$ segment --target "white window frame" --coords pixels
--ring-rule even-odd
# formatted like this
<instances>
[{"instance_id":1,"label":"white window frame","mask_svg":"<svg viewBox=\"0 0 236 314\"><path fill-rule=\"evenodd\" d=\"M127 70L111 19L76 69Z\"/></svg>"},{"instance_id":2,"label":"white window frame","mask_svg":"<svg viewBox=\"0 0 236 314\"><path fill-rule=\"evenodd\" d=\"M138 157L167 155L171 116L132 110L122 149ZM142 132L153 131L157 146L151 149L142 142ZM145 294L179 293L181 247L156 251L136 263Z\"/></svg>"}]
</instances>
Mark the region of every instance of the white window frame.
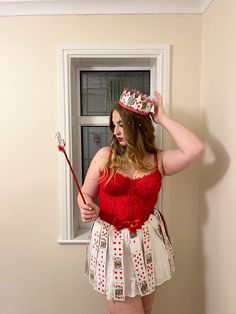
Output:
<instances>
[{"instance_id":1,"label":"white window frame","mask_svg":"<svg viewBox=\"0 0 236 314\"><path fill-rule=\"evenodd\" d=\"M170 45L162 45L158 44L156 45L93 45L59 46L58 51L59 81L59 115L58 119L59 123L58 128L66 143L66 151L70 160L72 161L72 98L74 97L71 92L71 87L73 83L71 79L72 75L76 75L72 66L72 61L76 58L82 65L84 60L91 60L91 63L104 59L111 60L124 60L124 66L111 66L110 70L131 70L126 61L131 59L136 60L145 60L145 64L149 62L149 66L133 67L131 69L150 69L150 91L158 90L163 95L165 112L168 114L169 110L169 90L170 56ZM57 242L62 244L77 243L89 244L89 229L77 238L73 238L73 179L68 166L62 153L59 160L60 180L60 209L61 215L60 224L60 234ZM81 121L82 125L90 124L107 126L109 118L101 116L96 118L82 117ZM156 125L158 147L164 148L166 145L166 138L162 128ZM165 185L160 194L159 201L159 208L167 208L168 192ZM103 69L107 68L106 66L90 67L87 66L82 69ZM81 184L81 174L79 174L79 180ZM81 157L79 162L81 163Z\"/></svg>"}]
</instances>

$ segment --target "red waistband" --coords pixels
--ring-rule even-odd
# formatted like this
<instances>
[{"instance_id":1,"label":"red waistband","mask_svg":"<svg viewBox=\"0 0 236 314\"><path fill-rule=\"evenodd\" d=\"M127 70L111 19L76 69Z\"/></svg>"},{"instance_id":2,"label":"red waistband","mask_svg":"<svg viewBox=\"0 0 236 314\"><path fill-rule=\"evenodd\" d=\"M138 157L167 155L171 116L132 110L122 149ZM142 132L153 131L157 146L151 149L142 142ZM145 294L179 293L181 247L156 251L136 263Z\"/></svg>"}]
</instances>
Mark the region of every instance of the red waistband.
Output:
<instances>
[{"instance_id":1,"label":"red waistband","mask_svg":"<svg viewBox=\"0 0 236 314\"><path fill-rule=\"evenodd\" d=\"M128 228L130 232L131 233L135 233L138 228L139 230L142 226L148 219L150 215L150 214L147 215L131 221L129 220L119 220L117 217L111 216L103 212L100 212L100 218L108 223L113 225L118 231L124 229L124 228Z\"/></svg>"}]
</instances>

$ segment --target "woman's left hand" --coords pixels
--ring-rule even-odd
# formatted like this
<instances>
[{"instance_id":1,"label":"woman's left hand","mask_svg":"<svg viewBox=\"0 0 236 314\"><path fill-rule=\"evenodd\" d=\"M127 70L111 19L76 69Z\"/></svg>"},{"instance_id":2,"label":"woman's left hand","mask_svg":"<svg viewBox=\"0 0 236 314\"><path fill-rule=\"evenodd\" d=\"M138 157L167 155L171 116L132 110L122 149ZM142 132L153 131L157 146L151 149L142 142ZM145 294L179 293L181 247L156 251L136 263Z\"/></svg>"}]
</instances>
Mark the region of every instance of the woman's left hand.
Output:
<instances>
[{"instance_id":1,"label":"woman's left hand","mask_svg":"<svg viewBox=\"0 0 236 314\"><path fill-rule=\"evenodd\" d=\"M154 105L155 105L154 109L154 113L152 115L152 119L153 119L155 123L160 123L161 118L164 114L165 115L163 107L163 99L161 95L158 91L154 91L155 99L155 101Z\"/></svg>"}]
</instances>

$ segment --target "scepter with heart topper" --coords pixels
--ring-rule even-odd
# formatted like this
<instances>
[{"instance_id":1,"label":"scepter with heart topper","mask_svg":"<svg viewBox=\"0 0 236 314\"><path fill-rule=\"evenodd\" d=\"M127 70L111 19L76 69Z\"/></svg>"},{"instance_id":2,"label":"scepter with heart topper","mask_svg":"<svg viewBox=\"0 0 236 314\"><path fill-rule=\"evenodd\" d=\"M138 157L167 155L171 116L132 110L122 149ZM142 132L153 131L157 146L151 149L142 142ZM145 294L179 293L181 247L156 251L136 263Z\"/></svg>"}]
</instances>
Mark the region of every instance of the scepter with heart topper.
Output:
<instances>
[{"instance_id":1,"label":"scepter with heart topper","mask_svg":"<svg viewBox=\"0 0 236 314\"><path fill-rule=\"evenodd\" d=\"M84 203L85 205L86 203L84 196L82 192L78 181L73 169L70 161L65 150L65 142L62 138L59 131L55 133L55 137L57 141L58 150L64 153L64 155L69 166L74 179L79 192Z\"/></svg>"}]
</instances>

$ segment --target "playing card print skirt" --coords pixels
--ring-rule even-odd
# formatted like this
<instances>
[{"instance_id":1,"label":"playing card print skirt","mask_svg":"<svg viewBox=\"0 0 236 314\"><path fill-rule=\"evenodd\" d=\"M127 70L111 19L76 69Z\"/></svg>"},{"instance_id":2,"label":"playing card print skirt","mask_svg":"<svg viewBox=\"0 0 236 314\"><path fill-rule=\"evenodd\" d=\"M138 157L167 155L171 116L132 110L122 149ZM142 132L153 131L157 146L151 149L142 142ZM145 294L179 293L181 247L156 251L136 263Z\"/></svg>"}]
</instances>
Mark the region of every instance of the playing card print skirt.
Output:
<instances>
[{"instance_id":1,"label":"playing card print skirt","mask_svg":"<svg viewBox=\"0 0 236 314\"><path fill-rule=\"evenodd\" d=\"M98 216L92 227L90 237L90 243L87 247L85 273L88 277L95 290L106 295L108 299L124 301L126 296L133 297L137 295L148 295L154 291L156 286L160 285L171 278L171 274L175 271L174 260L174 255L163 217L159 211L155 209L153 214L151 214L148 220L138 229L134 233L130 233L129 229L125 228L118 231L114 226L102 220Z\"/></svg>"}]
</instances>

